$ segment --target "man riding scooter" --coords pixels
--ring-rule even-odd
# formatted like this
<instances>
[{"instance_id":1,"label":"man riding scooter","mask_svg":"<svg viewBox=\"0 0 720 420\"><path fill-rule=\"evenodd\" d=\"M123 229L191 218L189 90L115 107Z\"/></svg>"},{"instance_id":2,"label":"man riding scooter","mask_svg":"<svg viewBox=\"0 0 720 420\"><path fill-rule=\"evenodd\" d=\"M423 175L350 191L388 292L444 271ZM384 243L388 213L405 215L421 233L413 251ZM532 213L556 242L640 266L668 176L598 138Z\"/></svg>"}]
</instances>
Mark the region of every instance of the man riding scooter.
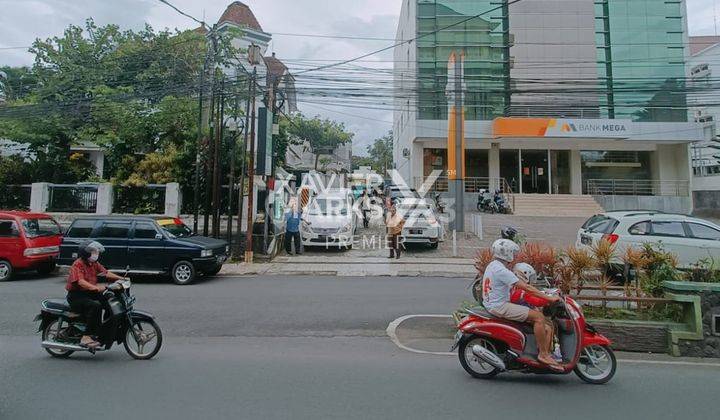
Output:
<instances>
[{"instance_id":1,"label":"man riding scooter","mask_svg":"<svg viewBox=\"0 0 720 420\"><path fill-rule=\"evenodd\" d=\"M493 316L513 321L531 324L538 343L538 361L546 365L553 370L562 371L563 367L551 357L550 350L552 343L552 330L549 326L545 317L542 312L520 305L511 302L511 291L513 287L522 290L531 295L552 302L560 300L557 296L549 296L537 289L526 281L522 280L510 270L517 254L520 250L519 246L511 240L505 239L499 239L493 243L491 248L494 260L487 266L483 276L483 305Z\"/></svg>"},{"instance_id":2,"label":"man riding scooter","mask_svg":"<svg viewBox=\"0 0 720 420\"><path fill-rule=\"evenodd\" d=\"M80 343L84 347L93 348L100 346L99 342L91 337L98 335L101 309L105 303L103 293L107 287L103 285L98 285L98 276L104 276L108 282L119 280L124 280L124 278L110 272L98 262L100 255L105 249L100 243L87 241L79 245L78 258L71 266L66 284L67 298L71 311L84 315L87 325L86 334L82 336Z\"/></svg>"}]
</instances>

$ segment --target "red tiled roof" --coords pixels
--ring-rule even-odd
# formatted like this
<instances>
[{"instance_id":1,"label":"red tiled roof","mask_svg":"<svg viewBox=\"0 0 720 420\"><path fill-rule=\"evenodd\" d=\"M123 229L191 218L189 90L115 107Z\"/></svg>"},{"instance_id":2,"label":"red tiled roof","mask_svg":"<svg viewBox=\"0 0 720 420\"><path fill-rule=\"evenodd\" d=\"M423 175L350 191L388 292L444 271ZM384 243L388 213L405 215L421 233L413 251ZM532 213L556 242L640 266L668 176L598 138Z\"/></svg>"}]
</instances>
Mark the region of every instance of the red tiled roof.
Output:
<instances>
[{"instance_id":1,"label":"red tiled roof","mask_svg":"<svg viewBox=\"0 0 720 420\"><path fill-rule=\"evenodd\" d=\"M691 55L695 55L703 50L716 44L720 43L720 36L689 36L690 52Z\"/></svg>"},{"instance_id":2,"label":"red tiled roof","mask_svg":"<svg viewBox=\"0 0 720 420\"><path fill-rule=\"evenodd\" d=\"M280 77L284 75L289 70L280 60L276 58L274 52L272 56L264 57L264 60L268 70L268 76L273 76Z\"/></svg>"},{"instance_id":3,"label":"red tiled roof","mask_svg":"<svg viewBox=\"0 0 720 420\"><path fill-rule=\"evenodd\" d=\"M258 31L263 32L262 28L250 8L245 4L239 1L235 1L230 4L220 18L218 24L226 22L232 23L241 26L245 26Z\"/></svg>"}]
</instances>

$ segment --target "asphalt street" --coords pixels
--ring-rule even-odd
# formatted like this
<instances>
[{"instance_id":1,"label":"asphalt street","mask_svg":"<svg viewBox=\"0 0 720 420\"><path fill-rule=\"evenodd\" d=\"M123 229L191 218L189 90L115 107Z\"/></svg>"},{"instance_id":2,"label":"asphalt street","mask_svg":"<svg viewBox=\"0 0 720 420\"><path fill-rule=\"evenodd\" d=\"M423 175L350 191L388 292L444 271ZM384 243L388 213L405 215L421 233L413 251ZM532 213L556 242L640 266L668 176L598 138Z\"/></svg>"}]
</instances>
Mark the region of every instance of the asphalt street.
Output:
<instances>
[{"instance_id":1,"label":"asphalt street","mask_svg":"<svg viewBox=\"0 0 720 420\"><path fill-rule=\"evenodd\" d=\"M461 368L456 357L416 354L397 348L384 333L390 321L405 314L448 314L467 294L465 279L308 277L240 278L221 277L184 288L152 281L136 282L137 307L155 313L166 337L163 349L155 359L145 362L131 360L121 347L99 355L76 354L67 360L51 359L40 347L31 321L42 298L63 296L61 278L39 279L30 276L0 285L0 419L195 419L199 418L282 419L342 419L548 418L571 417L593 418L714 418L718 413L713 403L720 383L720 366L664 363L644 358L643 363L621 362L615 379L605 386L588 386L574 376L502 375L491 381L472 380Z\"/></svg>"}]
</instances>

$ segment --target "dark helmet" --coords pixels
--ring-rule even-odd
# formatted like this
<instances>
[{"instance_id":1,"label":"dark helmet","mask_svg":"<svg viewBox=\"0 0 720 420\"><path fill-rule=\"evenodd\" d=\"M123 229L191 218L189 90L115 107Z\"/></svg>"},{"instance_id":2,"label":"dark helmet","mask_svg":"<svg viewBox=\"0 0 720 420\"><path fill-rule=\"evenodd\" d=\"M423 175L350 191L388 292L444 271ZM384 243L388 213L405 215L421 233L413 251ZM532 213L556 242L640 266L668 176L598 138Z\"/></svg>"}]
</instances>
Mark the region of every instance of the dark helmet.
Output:
<instances>
[{"instance_id":1,"label":"dark helmet","mask_svg":"<svg viewBox=\"0 0 720 420\"><path fill-rule=\"evenodd\" d=\"M501 235L503 239L507 239L514 240L518 232L514 227L510 226L505 226L501 228Z\"/></svg>"},{"instance_id":2,"label":"dark helmet","mask_svg":"<svg viewBox=\"0 0 720 420\"><path fill-rule=\"evenodd\" d=\"M91 255L93 251L98 251L101 255L105 250L103 245L96 241L84 241L79 245L78 250L78 256L84 260L87 260Z\"/></svg>"}]
</instances>

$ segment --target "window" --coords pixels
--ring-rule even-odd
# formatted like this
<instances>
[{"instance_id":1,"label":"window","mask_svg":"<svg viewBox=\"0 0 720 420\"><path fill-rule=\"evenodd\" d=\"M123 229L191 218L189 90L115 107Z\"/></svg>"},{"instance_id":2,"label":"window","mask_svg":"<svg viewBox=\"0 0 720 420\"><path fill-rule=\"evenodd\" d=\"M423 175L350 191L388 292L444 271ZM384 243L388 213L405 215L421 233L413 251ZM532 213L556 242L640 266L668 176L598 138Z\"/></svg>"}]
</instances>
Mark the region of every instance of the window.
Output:
<instances>
[{"instance_id":1,"label":"window","mask_svg":"<svg viewBox=\"0 0 720 420\"><path fill-rule=\"evenodd\" d=\"M52 219L25 219L21 221L25 231L25 235L30 238L34 238L44 236L53 236L61 234L60 226Z\"/></svg>"},{"instance_id":2,"label":"window","mask_svg":"<svg viewBox=\"0 0 720 420\"><path fill-rule=\"evenodd\" d=\"M158 233L153 224L148 222L138 222L135 224L134 239L155 239L156 234Z\"/></svg>"},{"instance_id":3,"label":"window","mask_svg":"<svg viewBox=\"0 0 720 420\"><path fill-rule=\"evenodd\" d=\"M637 223L632 226L628 229L628 232L632 235L646 235L650 234L650 223L646 221L638 223Z\"/></svg>"},{"instance_id":4,"label":"window","mask_svg":"<svg viewBox=\"0 0 720 420\"><path fill-rule=\"evenodd\" d=\"M612 233L619 222L617 220L601 215L597 215L589 219L582 227L589 232L597 233L608 234Z\"/></svg>"},{"instance_id":5,"label":"window","mask_svg":"<svg viewBox=\"0 0 720 420\"><path fill-rule=\"evenodd\" d=\"M15 237L20 236L16 225L14 221L10 220L0 220L0 237Z\"/></svg>"},{"instance_id":6,"label":"window","mask_svg":"<svg viewBox=\"0 0 720 420\"><path fill-rule=\"evenodd\" d=\"M708 226L695 223L688 223L691 233L694 238L712 240L716 240L720 241L720 231Z\"/></svg>"},{"instance_id":7,"label":"window","mask_svg":"<svg viewBox=\"0 0 720 420\"><path fill-rule=\"evenodd\" d=\"M67 233L66 236L70 238L89 238L93 230L95 224L95 220L76 220L71 227Z\"/></svg>"},{"instance_id":8,"label":"window","mask_svg":"<svg viewBox=\"0 0 720 420\"><path fill-rule=\"evenodd\" d=\"M654 235L663 236L684 237L685 234L682 223L678 222L652 222L652 230Z\"/></svg>"},{"instance_id":9,"label":"window","mask_svg":"<svg viewBox=\"0 0 720 420\"><path fill-rule=\"evenodd\" d=\"M130 226L130 223L111 222L107 222L102 225L97 236L101 238L127 238Z\"/></svg>"}]
</instances>

